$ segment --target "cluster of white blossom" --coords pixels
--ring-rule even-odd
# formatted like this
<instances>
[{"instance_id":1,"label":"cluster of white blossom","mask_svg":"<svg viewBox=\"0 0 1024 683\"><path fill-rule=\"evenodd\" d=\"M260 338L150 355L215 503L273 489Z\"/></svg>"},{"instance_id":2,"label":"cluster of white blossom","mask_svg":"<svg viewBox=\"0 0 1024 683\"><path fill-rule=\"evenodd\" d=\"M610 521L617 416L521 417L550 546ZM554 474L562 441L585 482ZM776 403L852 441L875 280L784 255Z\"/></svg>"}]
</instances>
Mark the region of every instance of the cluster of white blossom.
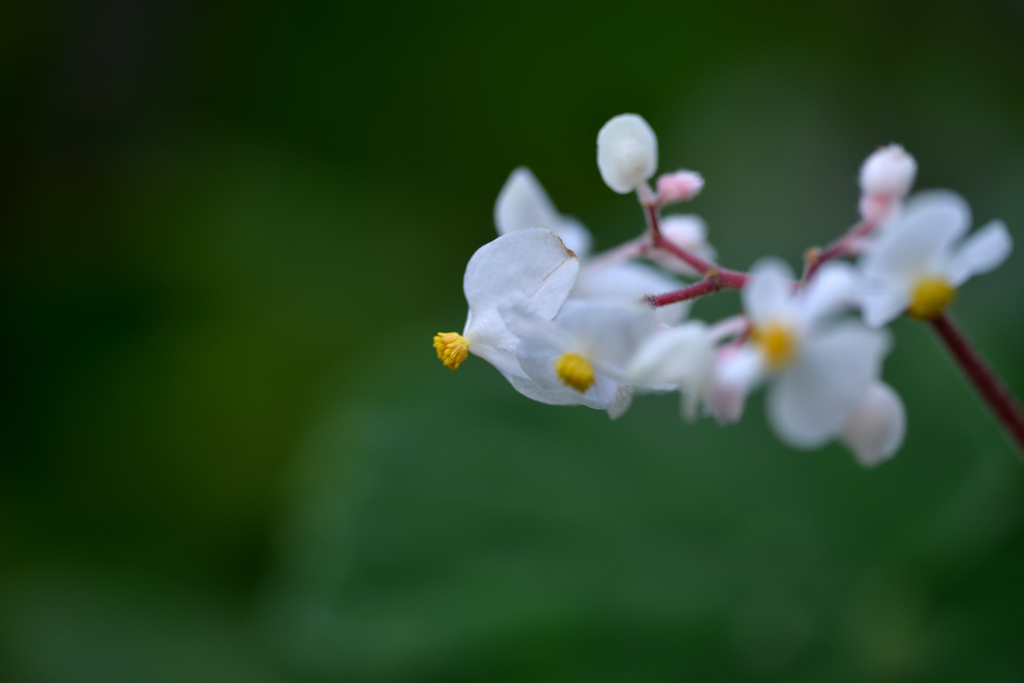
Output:
<instances>
[{"instance_id":1,"label":"cluster of white blossom","mask_svg":"<svg viewBox=\"0 0 1024 683\"><path fill-rule=\"evenodd\" d=\"M908 198L917 170L915 159L897 144L871 153L860 170L860 222L829 248L809 250L803 275L798 278L779 259L761 258L746 274L717 267L704 222L695 215L660 216L661 207L695 198L705 182L698 172L680 171L659 176L653 189L647 184L656 172L658 151L655 133L641 116L626 113L607 122L597 136L597 163L603 181L617 193L636 192L647 217L647 231L634 241L592 257L590 233L578 220L560 213L533 174L526 167L514 170L497 198L494 214L498 238L478 249L467 265L463 286L470 311L462 333L438 333L433 342L440 360L453 371L472 353L490 362L525 396L550 405L584 405L620 417L638 393L680 391L682 418L692 421L702 412L724 424L740 420L748 394L767 384L767 420L780 439L794 447L811 450L836 439L847 446L862 465L871 466L892 457L903 442L906 413L898 393L881 380L882 363L892 344L883 327L903 313L928 321L940 317L966 279L997 267L1008 255L1012 246L1006 227L996 220L969 235L971 212L963 198L949 191L924 192ZM726 287L741 288L742 313L713 324L687 318L692 299ZM678 276L699 280L689 286Z\"/></svg>"}]
</instances>

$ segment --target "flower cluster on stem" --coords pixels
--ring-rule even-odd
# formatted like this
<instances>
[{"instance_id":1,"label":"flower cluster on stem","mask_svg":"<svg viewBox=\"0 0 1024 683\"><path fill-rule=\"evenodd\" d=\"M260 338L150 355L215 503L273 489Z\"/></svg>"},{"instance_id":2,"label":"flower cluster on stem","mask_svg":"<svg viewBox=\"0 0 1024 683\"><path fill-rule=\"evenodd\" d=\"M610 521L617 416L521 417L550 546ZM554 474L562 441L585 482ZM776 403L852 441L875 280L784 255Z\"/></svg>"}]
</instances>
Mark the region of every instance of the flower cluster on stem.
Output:
<instances>
[{"instance_id":1,"label":"flower cluster on stem","mask_svg":"<svg viewBox=\"0 0 1024 683\"><path fill-rule=\"evenodd\" d=\"M499 193L494 212L498 238L478 249L467 266L463 285L469 310L463 332L439 332L433 341L439 360L453 371L472 354L491 362L524 396L553 405L580 405L607 411L614 420L627 411L637 393L680 392L681 417L689 422L704 414L724 424L740 421L748 395L765 385L768 424L782 441L799 449L815 449L834 441L846 445L860 465L873 466L894 456L906 433L906 412L898 392L882 380L883 362L893 343L885 326L902 314L930 322L960 368L1024 454L1024 411L970 344L946 311L967 279L994 269L1008 257L1013 245L1005 225L996 220L969 234L972 216L966 201L951 191L911 192L918 165L903 147L893 144L874 151L860 168L860 221L827 246L808 249L799 278L777 258L761 258L746 272L720 266L705 223L694 214L661 215L663 209L696 198L706 185L702 174L687 169L664 173L649 185L657 170L658 138L645 120L636 114L623 114L608 121L597 134L597 164L602 179L615 193L636 193L646 228L635 239L592 257L590 232L578 220L560 213L535 176L525 166L514 170ZM688 318L693 301L725 289L741 290L742 311L714 324Z\"/></svg>"}]
</instances>

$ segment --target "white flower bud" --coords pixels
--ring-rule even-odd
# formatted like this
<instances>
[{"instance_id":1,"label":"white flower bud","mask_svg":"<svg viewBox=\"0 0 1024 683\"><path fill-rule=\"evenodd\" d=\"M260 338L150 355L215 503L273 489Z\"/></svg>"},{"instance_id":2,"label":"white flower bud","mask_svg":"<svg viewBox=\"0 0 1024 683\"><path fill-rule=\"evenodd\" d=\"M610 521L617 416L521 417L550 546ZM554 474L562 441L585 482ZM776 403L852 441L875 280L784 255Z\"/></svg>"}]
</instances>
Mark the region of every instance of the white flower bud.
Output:
<instances>
[{"instance_id":1,"label":"white flower bud","mask_svg":"<svg viewBox=\"0 0 1024 683\"><path fill-rule=\"evenodd\" d=\"M701 174L693 171L682 170L674 173L664 174L659 177L656 184L659 204L663 206L672 203L692 200L702 189L705 182Z\"/></svg>"},{"instance_id":2,"label":"white flower bud","mask_svg":"<svg viewBox=\"0 0 1024 683\"><path fill-rule=\"evenodd\" d=\"M901 199L908 194L916 176L917 166L915 159L900 145L894 143L885 147L879 148L866 159L860 170L860 185L864 195L878 195Z\"/></svg>"},{"instance_id":3,"label":"white flower bud","mask_svg":"<svg viewBox=\"0 0 1024 683\"><path fill-rule=\"evenodd\" d=\"M654 132L649 125L641 116L634 114L624 114L611 118L599 131L597 142L598 148L598 165L602 178L609 187L620 194L629 193L654 175L657 167L657 140Z\"/></svg>"},{"instance_id":4,"label":"white flower bud","mask_svg":"<svg viewBox=\"0 0 1024 683\"><path fill-rule=\"evenodd\" d=\"M852 451L857 461L864 467L872 467L893 457L903 442L906 423L905 408L898 394L887 384L875 381L869 388L847 420L840 434L840 441Z\"/></svg>"}]
</instances>

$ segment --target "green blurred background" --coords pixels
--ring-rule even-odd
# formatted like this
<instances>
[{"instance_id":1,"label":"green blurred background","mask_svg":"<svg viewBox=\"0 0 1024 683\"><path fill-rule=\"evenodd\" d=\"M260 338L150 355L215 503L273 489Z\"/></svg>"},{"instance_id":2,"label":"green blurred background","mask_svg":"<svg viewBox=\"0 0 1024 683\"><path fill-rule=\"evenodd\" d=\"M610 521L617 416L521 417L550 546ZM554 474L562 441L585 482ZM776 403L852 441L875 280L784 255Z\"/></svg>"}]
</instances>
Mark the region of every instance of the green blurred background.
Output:
<instances>
[{"instance_id":1,"label":"green blurred background","mask_svg":"<svg viewBox=\"0 0 1024 683\"><path fill-rule=\"evenodd\" d=\"M492 204L508 172L521 163L532 167L561 209L584 220L602 249L638 234L643 220L633 200L608 191L595 169L595 135L604 120L628 110L643 114L659 134L662 169L697 168L709 184L689 209L705 217L724 263L741 269L766 252L797 260L805 247L827 241L856 220L857 166L878 144L901 141L920 161L919 187L953 187L970 199L978 223L1000 216L1024 244L1024 6L1014 1L673 3L357 4L0 1L0 330L0 680L37 683L416 681L1024 681L1024 468L924 327L901 320L885 375L907 401L910 432L896 460L866 472L838 445L805 454L782 447L766 428L759 397L738 427L680 423L675 397L642 397L618 423L593 410L539 406L516 394L493 368L473 357L453 375L436 360L430 337L463 324L462 272L472 251L493 237ZM1024 277L1018 252L1002 269L965 287L954 311L1013 388L1024 394ZM697 304L694 315L713 318L736 310L734 294Z\"/></svg>"}]
</instances>

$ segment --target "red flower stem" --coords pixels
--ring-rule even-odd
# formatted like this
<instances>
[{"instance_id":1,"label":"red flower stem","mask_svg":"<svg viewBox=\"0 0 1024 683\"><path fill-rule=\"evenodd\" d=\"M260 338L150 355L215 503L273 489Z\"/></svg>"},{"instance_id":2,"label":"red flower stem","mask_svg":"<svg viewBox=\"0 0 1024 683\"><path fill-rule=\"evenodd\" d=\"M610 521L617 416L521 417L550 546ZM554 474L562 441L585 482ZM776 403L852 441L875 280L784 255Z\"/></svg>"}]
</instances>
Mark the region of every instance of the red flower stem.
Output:
<instances>
[{"instance_id":1,"label":"red flower stem","mask_svg":"<svg viewBox=\"0 0 1024 683\"><path fill-rule=\"evenodd\" d=\"M1020 451L1019 455L1024 459L1024 414L1019 403L972 345L947 312L931 321L936 332L966 376L989 409L1006 430Z\"/></svg>"},{"instance_id":2,"label":"red flower stem","mask_svg":"<svg viewBox=\"0 0 1024 683\"><path fill-rule=\"evenodd\" d=\"M643 206L646 220L653 245L671 253L679 258L706 277L719 280L720 284L719 288L732 288L741 289L746 283L748 275L740 272L722 268L713 263L700 258L686 250L679 247L664 237L660 230L660 214L657 206L650 203L644 203Z\"/></svg>"},{"instance_id":3,"label":"red flower stem","mask_svg":"<svg viewBox=\"0 0 1024 683\"><path fill-rule=\"evenodd\" d=\"M846 234L823 249L809 249L805 257L805 271L802 280L807 282L823 264L829 261L849 254L851 243L857 239L865 237L871 233L877 226L877 220L864 220L853 227Z\"/></svg>"},{"instance_id":4,"label":"red flower stem","mask_svg":"<svg viewBox=\"0 0 1024 683\"><path fill-rule=\"evenodd\" d=\"M722 288L720 282L715 278L709 278L679 290L659 295L651 295L644 298L645 302L653 306L663 306L679 302L697 298L717 292Z\"/></svg>"}]
</instances>

